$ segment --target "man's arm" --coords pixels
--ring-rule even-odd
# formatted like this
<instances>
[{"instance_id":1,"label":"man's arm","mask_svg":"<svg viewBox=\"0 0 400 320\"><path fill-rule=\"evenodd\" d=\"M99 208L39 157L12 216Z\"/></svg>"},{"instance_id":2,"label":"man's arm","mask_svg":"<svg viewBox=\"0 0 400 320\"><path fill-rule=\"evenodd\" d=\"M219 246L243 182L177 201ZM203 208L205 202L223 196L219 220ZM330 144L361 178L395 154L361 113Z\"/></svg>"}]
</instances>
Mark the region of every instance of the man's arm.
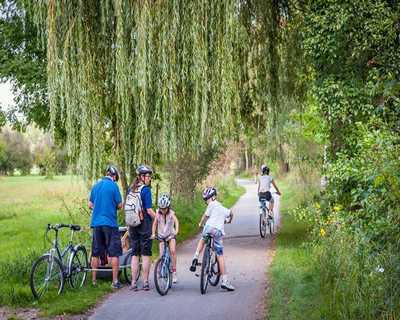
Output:
<instances>
[{"instance_id":1,"label":"man's arm","mask_svg":"<svg viewBox=\"0 0 400 320\"><path fill-rule=\"evenodd\" d=\"M94 203L93 205L92 201L89 200L88 204L89 208L89 209L93 209L94 207Z\"/></svg>"}]
</instances>

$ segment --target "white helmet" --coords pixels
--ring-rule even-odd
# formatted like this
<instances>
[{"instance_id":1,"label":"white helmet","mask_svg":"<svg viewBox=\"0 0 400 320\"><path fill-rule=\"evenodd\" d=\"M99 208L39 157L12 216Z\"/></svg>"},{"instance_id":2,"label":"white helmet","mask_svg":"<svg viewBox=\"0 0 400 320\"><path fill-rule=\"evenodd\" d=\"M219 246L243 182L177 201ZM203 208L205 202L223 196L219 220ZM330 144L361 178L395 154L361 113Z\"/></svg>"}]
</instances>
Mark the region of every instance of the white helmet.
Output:
<instances>
[{"instance_id":1,"label":"white helmet","mask_svg":"<svg viewBox=\"0 0 400 320\"><path fill-rule=\"evenodd\" d=\"M169 208L171 204L171 200L169 194L165 193L163 194L161 194L158 199L158 204L159 208L163 209L165 208Z\"/></svg>"}]
</instances>

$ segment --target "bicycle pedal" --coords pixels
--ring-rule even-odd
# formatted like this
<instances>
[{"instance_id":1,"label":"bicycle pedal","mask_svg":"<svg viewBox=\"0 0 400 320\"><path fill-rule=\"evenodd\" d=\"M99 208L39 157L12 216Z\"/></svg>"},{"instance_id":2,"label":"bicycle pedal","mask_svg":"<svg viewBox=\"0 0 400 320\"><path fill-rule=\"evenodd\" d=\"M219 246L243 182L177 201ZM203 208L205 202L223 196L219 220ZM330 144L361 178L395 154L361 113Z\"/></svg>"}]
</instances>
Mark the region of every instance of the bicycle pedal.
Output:
<instances>
[{"instance_id":1,"label":"bicycle pedal","mask_svg":"<svg viewBox=\"0 0 400 320\"><path fill-rule=\"evenodd\" d=\"M196 272L195 275L197 278L198 276L199 278L200 274Z\"/></svg>"}]
</instances>

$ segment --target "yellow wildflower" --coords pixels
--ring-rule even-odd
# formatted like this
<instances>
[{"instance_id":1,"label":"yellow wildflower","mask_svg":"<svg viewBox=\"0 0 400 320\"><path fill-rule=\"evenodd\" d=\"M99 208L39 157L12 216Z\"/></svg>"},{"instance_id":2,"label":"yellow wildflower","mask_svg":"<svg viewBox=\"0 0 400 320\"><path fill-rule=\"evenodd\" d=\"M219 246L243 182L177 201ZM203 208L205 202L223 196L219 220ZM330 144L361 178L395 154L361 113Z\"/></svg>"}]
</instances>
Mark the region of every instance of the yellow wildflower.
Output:
<instances>
[{"instance_id":1,"label":"yellow wildflower","mask_svg":"<svg viewBox=\"0 0 400 320\"><path fill-rule=\"evenodd\" d=\"M320 232L321 237L324 237L326 233L324 229L322 228L321 227Z\"/></svg>"}]
</instances>

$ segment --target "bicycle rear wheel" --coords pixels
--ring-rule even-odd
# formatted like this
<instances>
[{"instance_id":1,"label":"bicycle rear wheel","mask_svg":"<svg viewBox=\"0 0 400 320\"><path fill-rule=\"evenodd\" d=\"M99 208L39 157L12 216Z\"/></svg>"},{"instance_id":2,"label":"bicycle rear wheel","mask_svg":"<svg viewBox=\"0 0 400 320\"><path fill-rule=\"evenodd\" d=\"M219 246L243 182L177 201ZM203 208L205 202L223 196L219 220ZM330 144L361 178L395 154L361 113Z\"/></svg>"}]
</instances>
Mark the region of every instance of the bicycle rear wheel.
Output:
<instances>
[{"instance_id":1,"label":"bicycle rear wheel","mask_svg":"<svg viewBox=\"0 0 400 320\"><path fill-rule=\"evenodd\" d=\"M272 236L274 232L274 222L273 218L269 218L268 216L268 222L269 234Z\"/></svg>"},{"instance_id":2,"label":"bicycle rear wheel","mask_svg":"<svg viewBox=\"0 0 400 320\"><path fill-rule=\"evenodd\" d=\"M204 251L201 268L200 281L200 288L201 294L205 294L207 290L209 280L210 262L210 249L211 248L207 247Z\"/></svg>"},{"instance_id":3,"label":"bicycle rear wheel","mask_svg":"<svg viewBox=\"0 0 400 320\"><path fill-rule=\"evenodd\" d=\"M166 295L167 294L171 284L172 279L171 278L171 272L170 274L169 266L165 265L164 261L162 259L158 259L155 265L154 272L154 281L157 292L162 296Z\"/></svg>"},{"instance_id":4,"label":"bicycle rear wheel","mask_svg":"<svg viewBox=\"0 0 400 320\"><path fill-rule=\"evenodd\" d=\"M125 282L131 284L132 282L132 271L131 264L132 256L132 252L133 251L129 250L125 258L123 263L124 267L123 271ZM136 280L137 282L140 276L142 266L140 260L139 263L138 272L136 278Z\"/></svg>"},{"instance_id":5,"label":"bicycle rear wheel","mask_svg":"<svg viewBox=\"0 0 400 320\"><path fill-rule=\"evenodd\" d=\"M37 260L34 263L31 270L30 279L30 286L33 296L38 300L47 293L52 294L59 294L63 291L64 283L65 279L64 278L63 268L60 260L56 257L47 254L42 256Z\"/></svg>"},{"instance_id":6,"label":"bicycle rear wheel","mask_svg":"<svg viewBox=\"0 0 400 320\"><path fill-rule=\"evenodd\" d=\"M85 282L87 276L88 262L87 253L85 248L81 246L77 248L77 250L72 252L69 262L68 269L69 281L72 288L79 288L83 286Z\"/></svg>"},{"instance_id":7,"label":"bicycle rear wheel","mask_svg":"<svg viewBox=\"0 0 400 320\"><path fill-rule=\"evenodd\" d=\"M266 213L264 209L262 213L262 214L259 215L259 226L260 236L263 238L265 238L266 234Z\"/></svg>"},{"instance_id":8,"label":"bicycle rear wheel","mask_svg":"<svg viewBox=\"0 0 400 320\"><path fill-rule=\"evenodd\" d=\"M217 286L220 280L220 273L219 266L215 252L214 251L211 255L210 262L210 266L209 281L210 285L215 286Z\"/></svg>"}]
</instances>

